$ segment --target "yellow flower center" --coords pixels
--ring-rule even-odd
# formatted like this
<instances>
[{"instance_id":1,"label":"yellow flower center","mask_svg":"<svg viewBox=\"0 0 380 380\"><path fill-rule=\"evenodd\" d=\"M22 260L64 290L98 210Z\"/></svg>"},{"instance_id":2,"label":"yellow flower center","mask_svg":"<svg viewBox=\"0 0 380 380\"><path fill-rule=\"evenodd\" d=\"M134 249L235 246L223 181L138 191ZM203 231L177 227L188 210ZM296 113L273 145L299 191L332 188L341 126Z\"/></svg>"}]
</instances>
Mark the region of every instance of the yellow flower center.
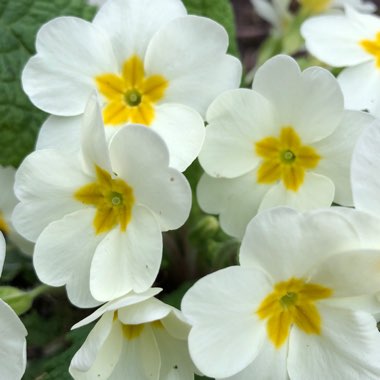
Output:
<instances>
[{"instance_id":1,"label":"yellow flower center","mask_svg":"<svg viewBox=\"0 0 380 380\"><path fill-rule=\"evenodd\" d=\"M8 234L9 232L9 226L5 220L5 219L2 212L0 210L0 231L4 233L4 234Z\"/></svg>"},{"instance_id":2,"label":"yellow flower center","mask_svg":"<svg viewBox=\"0 0 380 380\"><path fill-rule=\"evenodd\" d=\"M124 338L128 340L132 340L136 339L141 336L142 333L144 329L147 325L149 325L153 328L160 329L164 328L162 322L159 320L151 322L140 324L130 325L122 324L122 330ZM115 317L114 315L114 319L115 321Z\"/></svg>"},{"instance_id":3,"label":"yellow flower center","mask_svg":"<svg viewBox=\"0 0 380 380\"><path fill-rule=\"evenodd\" d=\"M276 182L282 180L284 185L288 190L297 191L303 185L306 170L314 168L317 166L321 158L313 147L302 145L301 139L291 126L282 127L279 138L271 136L263 139L255 143L255 150L258 156L262 158L257 175L257 181L261 184L271 184Z\"/></svg>"},{"instance_id":4,"label":"yellow flower center","mask_svg":"<svg viewBox=\"0 0 380 380\"><path fill-rule=\"evenodd\" d=\"M316 13L320 13L326 11L329 7L332 1L333 0L299 0L299 2L302 7L306 12L315 14Z\"/></svg>"},{"instance_id":5,"label":"yellow flower center","mask_svg":"<svg viewBox=\"0 0 380 380\"><path fill-rule=\"evenodd\" d=\"M121 231L126 231L127 226L131 219L133 206L135 201L134 197L133 190L127 183L120 179L112 179L111 175L106 171L96 166L96 177L97 181L84 186L77 190L74 194L75 199L85 204L94 206L97 210L93 222L96 234L104 233L109 231L117 225L120 225Z\"/></svg>"},{"instance_id":6,"label":"yellow flower center","mask_svg":"<svg viewBox=\"0 0 380 380\"><path fill-rule=\"evenodd\" d=\"M374 56L376 60L376 67L380 68L380 32L378 32L374 40L360 40L359 44L366 52Z\"/></svg>"},{"instance_id":7,"label":"yellow flower center","mask_svg":"<svg viewBox=\"0 0 380 380\"><path fill-rule=\"evenodd\" d=\"M320 334L321 330L321 318L317 308L315 305L315 301L328 298L332 295L332 290L326 287L316 284L305 283L304 279L292 278L287 281L277 283L274 287L273 292L266 297L261 303L256 312L260 319L268 321L266 325L268 337L276 348L280 348L285 342L289 334L291 326L295 324L298 328L307 334Z\"/></svg>"},{"instance_id":8,"label":"yellow flower center","mask_svg":"<svg viewBox=\"0 0 380 380\"><path fill-rule=\"evenodd\" d=\"M154 105L164 96L165 91L168 86L168 82L162 75L154 75L147 77L145 75L143 61L135 55L124 62L121 75L110 73L99 75L95 79L99 92L103 95L106 100L106 105L103 110L104 121L106 125L118 125L130 122L131 123L143 124L148 126L153 122L155 115Z\"/></svg>"}]
</instances>

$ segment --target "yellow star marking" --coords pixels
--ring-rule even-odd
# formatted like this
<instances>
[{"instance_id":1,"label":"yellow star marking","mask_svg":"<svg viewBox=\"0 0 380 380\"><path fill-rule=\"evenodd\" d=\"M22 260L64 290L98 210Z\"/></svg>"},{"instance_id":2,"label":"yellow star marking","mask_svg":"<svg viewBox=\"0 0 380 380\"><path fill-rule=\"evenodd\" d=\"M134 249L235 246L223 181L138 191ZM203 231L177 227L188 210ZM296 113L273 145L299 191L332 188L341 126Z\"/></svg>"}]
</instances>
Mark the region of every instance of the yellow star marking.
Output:
<instances>
[{"instance_id":1,"label":"yellow star marking","mask_svg":"<svg viewBox=\"0 0 380 380\"><path fill-rule=\"evenodd\" d=\"M153 75L146 77L144 71L144 66L142 61L138 56L134 55L123 64L121 75L109 73L100 75L95 78L98 90L108 102L103 110L104 123L110 125L118 125L130 122L148 126L153 122L155 115L154 105L163 98L165 91L168 86L168 82L162 75Z\"/></svg>"},{"instance_id":2,"label":"yellow star marking","mask_svg":"<svg viewBox=\"0 0 380 380\"><path fill-rule=\"evenodd\" d=\"M112 179L111 175L106 171L96 165L96 177L97 181L84 186L77 190L74 194L75 199L87 205L92 205L97 209L93 224L95 229L96 234L107 232L119 224L121 231L126 231L127 226L131 219L133 206L135 201L134 197L133 190L127 183L120 179Z\"/></svg>"},{"instance_id":3,"label":"yellow star marking","mask_svg":"<svg viewBox=\"0 0 380 380\"><path fill-rule=\"evenodd\" d=\"M4 234L8 234L9 232L9 226L5 220L5 219L2 212L0 210L0 231L4 233Z\"/></svg>"},{"instance_id":4,"label":"yellow star marking","mask_svg":"<svg viewBox=\"0 0 380 380\"><path fill-rule=\"evenodd\" d=\"M273 343L276 348L280 348L285 342L289 334L291 326L295 324L298 328L307 334L320 334L322 321L317 308L314 303L319 300L329 298L332 294L332 290L317 284L313 284L305 283L303 279L292 278L287 281L277 283L274 287L273 292L266 297L261 303L256 312L260 319L267 320L267 332L269 340Z\"/></svg>"},{"instance_id":5,"label":"yellow star marking","mask_svg":"<svg viewBox=\"0 0 380 380\"><path fill-rule=\"evenodd\" d=\"M360 40L359 44L366 52L374 56L376 60L376 67L380 68L380 32L378 32L374 40Z\"/></svg>"},{"instance_id":6,"label":"yellow star marking","mask_svg":"<svg viewBox=\"0 0 380 380\"><path fill-rule=\"evenodd\" d=\"M306 12L314 14L319 13L326 11L329 7L332 1L333 0L299 0L299 2L302 7Z\"/></svg>"},{"instance_id":7,"label":"yellow star marking","mask_svg":"<svg viewBox=\"0 0 380 380\"><path fill-rule=\"evenodd\" d=\"M257 175L257 181L261 184L272 184L278 181L282 180L284 185L288 190L297 191L303 185L306 170L314 168L317 166L321 157L317 153L313 147L302 145L301 139L291 126L282 127L279 138L270 136L263 139L255 143L255 151L263 160L260 165Z\"/></svg>"}]
</instances>

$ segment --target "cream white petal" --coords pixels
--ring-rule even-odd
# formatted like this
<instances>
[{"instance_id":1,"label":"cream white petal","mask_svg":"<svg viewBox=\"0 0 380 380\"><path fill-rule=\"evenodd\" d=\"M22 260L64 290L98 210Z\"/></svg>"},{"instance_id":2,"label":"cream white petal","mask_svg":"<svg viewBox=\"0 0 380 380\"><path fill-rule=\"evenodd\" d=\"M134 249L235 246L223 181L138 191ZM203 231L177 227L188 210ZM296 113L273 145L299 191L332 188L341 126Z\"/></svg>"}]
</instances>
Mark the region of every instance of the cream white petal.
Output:
<instances>
[{"instance_id":1,"label":"cream white petal","mask_svg":"<svg viewBox=\"0 0 380 380\"><path fill-rule=\"evenodd\" d=\"M171 312L167 316L160 321L164 327L171 336L177 339L181 339L182 340L187 339L190 330L190 326L188 322L182 312L174 308L171 308Z\"/></svg>"},{"instance_id":2,"label":"cream white petal","mask_svg":"<svg viewBox=\"0 0 380 380\"><path fill-rule=\"evenodd\" d=\"M148 289L153 283L158 273L162 256L162 238L160 226L151 211L141 206L137 206L133 208L131 220L127 227L126 231L121 231L118 227L109 232L96 248L91 264L90 277L90 288L94 297L100 301L109 301L125 294L132 290L138 292L142 292Z\"/></svg>"},{"instance_id":3,"label":"cream white petal","mask_svg":"<svg viewBox=\"0 0 380 380\"><path fill-rule=\"evenodd\" d=\"M93 93L88 100L86 106L81 123L81 150L83 167L84 171L90 175L95 173L95 165L111 173L112 171L108 147L105 134L103 121L100 106L95 93Z\"/></svg>"},{"instance_id":4,"label":"cream white petal","mask_svg":"<svg viewBox=\"0 0 380 380\"><path fill-rule=\"evenodd\" d=\"M289 206L301 210L307 210L330 206L334 200L335 192L335 186L331 179L325 176L306 171L304 182L297 191L287 190L281 182L273 186L264 196L260 206L259 211L278 206Z\"/></svg>"},{"instance_id":5,"label":"cream white petal","mask_svg":"<svg viewBox=\"0 0 380 380\"><path fill-rule=\"evenodd\" d=\"M333 0L331 7L344 7L345 5L349 5L357 10L361 12L370 13L376 11L376 5L370 1L364 0Z\"/></svg>"},{"instance_id":6,"label":"cream white petal","mask_svg":"<svg viewBox=\"0 0 380 380\"><path fill-rule=\"evenodd\" d=\"M302 24L301 33L305 40L307 50L316 57L330 65L339 67L344 66L351 66L372 60L371 56L359 45L359 41L367 37L366 26L354 22L344 15L325 15L308 19Z\"/></svg>"},{"instance_id":7,"label":"cream white petal","mask_svg":"<svg viewBox=\"0 0 380 380\"><path fill-rule=\"evenodd\" d=\"M334 201L339 204L349 206L353 205L351 186L350 169L353 151L359 137L363 130L372 124L375 119L367 113L352 111L345 111L342 121L332 134L326 138L314 144L313 146L322 158L314 170L314 172L322 175L332 180L335 186L335 192Z\"/></svg>"},{"instance_id":8,"label":"cream white petal","mask_svg":"<svg viewBox=\"0 0 380 380\"><path fill-rule=\"evenodd\" d=\"M140 336L135 339L124 339L122 351L118 362L112 373L112 380L138 379L145 380L158 380L159 378L160 364L161 362L159 349L154 335L150 326L145 326Z\"/></svg>"},{"instance_id":9,"label":"cream white petal","mask_svg":"<svg viewBox=\"0 0 380 380\"><path fill-rule=\"evenodd\" d=\"M348 218L333 209L324 209L306 212L299 212L293 209L285 207L278 207L258 214L248 225L240 248L239 261L243 267L256 267L261 268L271 275L276 282L287 280L292 277L302 278L326 257L339 252L352 249L353 244L359 245L360 235L357 235L354 227Z\"/></svg>"},{"instance_id":10,"label":"cream white petal","mask_svg":"<svg viewBox=\"0 0 380 380\"><path fill-rule=\"evenodd\" d=\"M152 0L114 0L109 1L100 8L94 19L93 24L102 30L110 39L120 65L134 53L143 58L150 41L157 31L173 19L185 16L187 12L182 2L178 0L163 0L159 2Z\"/></svg>"},{"instance_id":11,"label":"cream white petal","mask_svg":"<svg viewBox=\"0 0 380 380\"><path fill-rule=\"evenodd\" d=\"M161 355L161 365L159 379L162 380L194 380L194 372L198 372L191 360L188 347L187 340L181 340L173 338L165 329L157 328L153 329Z\"/></svg>"},{"instance_id":12,"label":"cream white petal","mask_svg":"<svg viewBox=\"0 0 380 380\"><path fill-rule=\"evenodd\" d=\"M50 115L40 128L36 144L36 150L53 148L64 150L72 154L74 154L80 150L80 137L82 117L83 116L63 117Z\"/></svg>"},{"instance_id":13,"label":"cream white petal","mask_svg":"<svg viewBox=\"0 0 380 380\"><path fill-rule=\"evenodd\" d=\"M50 223L61 218L68 213L78 210L82 208L82 204L74 199L73 195L76 190L91 181L91 178L85 175L80 168L78 157L55 150L42 150L31 153L23 162L16 173L15 188L15 193L21 202L15 208L12 219L13 225L20 234L29 240L35 241L44 228Z\"/></svg>"},{"instance_id":14,"label":"cream white petal","mask_svg":"<svg viewBox=\"0 0 380 380\"><path fill-rule=\"evenodd\" d=\"M377 250L356 249L345 252L329 257L321 263L310 275L310 281L322 284L333 290L333 297L349 297L361 295L368 295L380 292L380 244Z\"/></svg>"},{"instance_id":15,"label":"cream white petal","mask_svg":"<svg viewBox=\"0 0 380 380\"><path fill-rule=\"evenodd\" d=\"M200 205L203 210L210 213L220 214L220 223L223 230L230 235L241 239L248 223L258 211L261 202L265 194L271 187L266 185L257 184L256 177L256 171L252 171L247 174L240 177L231 179L221 178L213 178L204 173L199 182L197 188L197 198Z\"/></svg>"},{"instance_id":16,"label":"cream white petal","mask_svg":"<svg viewBox=\"0 0 380 380\"><path fill-rule=\"evenodd\" d=\"M156 107L156 117L151 127L151 129L159 134L165 142L169 151L170 160L168 165L182 172L196 159L201 149L205 135L205 129L203 120L199 114L194 110L183 105L177 104L163 104Z\"/></svg>"},{"instance_id":17,"label":"cream white petal","mask_svg":"<svg viewBox=\"0 0 380 380\"><path fill-rule=\"evenodd\" d=\"M67 215L63 218L48 225L41 234L36 243L33 261L35 269L40 280L45 283L52 286L60 286L67 284L68 295L71 301L76 305L82 307L93 307L99 304L90 294L89 281L90 264L96 247L104 236L96 236L92 223L94 216L94 211L91 209L83 209Z\"/></svg>"},{"instance_id":18,"label":"cream white petal","mask_svg":"<svg viewBox=\"0 0 380 380\"><path fill-rule=\"evenodd\" d=\"M150 298L148 300L121 308L118 311L118 317L121 322L126 325L131 324L137 324L148 323L154 321L160 320L168 316L172 308L161 301L155 298Z\"/></svg>"},{"instance_id":19,"label":"cream white petal","mask_svg":"<svg viewBox=\"0 0 380 380\"><path fill-rule=\"evenodd\" d=\"M352 178L352 188L355 208L380 216L380 198L379 194L380 188L380 180L379 176L380 164L380 156L379 152L380 140L380 124L376 122L365 130L359 139L353 154L351 174Z\"/></svg>"},{"instance_id":20,"label":"cream white petal","mask_svg":"<svg viewBox=\"0 0 380 380\"><path fill-rule=\"evenodd\" d=\"M146 53L145 66L147 74L161 74L169 81L169 85L165 92L165 102L171 102L182 103L195 109L204 115L208 106L217 95L223 91L238 87L241 79L241 64L236 58L226 54L228 43L228 35L223 27L210 19L196 16L187 16L173 20L159 30L152 38Z\"/></svg>"},{"instance_id":21,"label":"cream white petal","mask_svg":"<svg viewBox=\"0 0 380 380\"><path fill-rule=\"evenodd\" d=\"M380 70L375 65L375 61L371 61L356 66L347 68L340 73L338 77L338 81L343 91L346 109L363 110L367 110L378 118L380 115L380 97L378 94L378 89L380 85Z\"/></svg>"},{"instance_id":22,"label":"cream white petal","mask_svg":"<svg viewBox=\"0 0 380 380\"><path fill-rule=\"evenodd\" d=\"M14 311L4 301L0 300L0 339L1 343L0 348L0 359L1 377L8 380L17 380L21 379L25 371L26 365L26 338L27 332L24 326Z\"/></svg>"},{"instance_id":23,"label":"cream white petal","mask_svg":"<svg viewBox=\"0 0 380 380\"><path fill-rule=\"evenodd\" d=\"M96 325L85 342L74 357L70 365L69 371L75 380L91 380L95 379L104 380L110 379L113 371L117 363L121 360L121 356L123 344L123 338L121 329L119 323L113 323L107 336L105 335L108 329L101 319ZM91 367L89 368L81 366L79 360L88 355L91 355ZM102 319L113 319L113 313L109 313L109 316L104 315ZM96 334L98 336L92 336Z\"/></svg>"},{"instance_id":24,"label":"cream white petal","mask_svg":"<svg viewBox=\"0 0 380 380\"><path fill-rule=\"evenodd\" d=\"M131 125L120 130L114 137L111 143L110 152L113 170L132 187L137 203L145 206L151 210L158 220L163 231L180 227L186 220L189 214L191 205L191 189L185 177L179 171L168 167L169 155L165 144L158 134L143 126Z\"/></svg>"},{"instance_id":25,"label":"cream white petal","mask_svg":"<svg viewBox=\"0 0 380 380\"><path fill-rule=\"evenodd\" d=\"M182 301L182 309L185 316L193 326L189 336L189 347L191 356L198 369L207 376L220 378L234 375L247 367L258 354L265 338L265 325L259 321L255 311L263 298L270 292L272 287L269 279L261 270L247 269L239 267L229 267L202 278L186 293Z\"/></svg>"},{"instance_id":26,"label":"cream white petal","mask_svg":"<svg viewBox=\"0 0 380 380\"><path fill-rule=\"evenodd\" d=\"M374 380L380 377L380 364L378 358L380 347L380 336L374 319L369 313L355 312L334 308L329 308L320 306L318 307L322 320L322 330L320 335L306 334L295 327L291 330L289 345L288 362L288 370L290 378L295 380L308 379L339 379L352 380L363 379Z\"/></svg>"},{"instance_id":27,"label":"cream white petal","mask_svg":"<svg viewBox=\"0 0 380 380\"><path fill-rule=\"evenodd\" d=\"M87 337L85 341L79 350L75 355L72 360L70 366L80 371L84 372L90 369L94 363L99 351L104 344L108 337L111 332L112 327L113 323L114 313L105 313L102 317L96 324Z\"/></svg>"},{"instance_id":28,"label":"cream white petal","mask_svg":"<svg viewBox=\"0 0 380 380\"><path fill-rule=\"evenodd\" d=\"M74 325L71 329L75 329L86 325L94 321L100 317L105 313L109 311L115 311L121 308L143 302L156 295L161 292L162 289L158 288L149 288L146 292L137 293L131 292L121 297L108 302L97 309L89 316Z\"/></svg>"},{"instance_id":29,"label":"cream white petal","mask_svg":"<svg viewBox=\"0 0 380 380\"><path fill-rule=\"evenodd\" d=\"M230 178L237 177L255 168L259 161L254 149L254 142L276 132L274 114L274 110L270 102L258 93L247 89L239 89L225 92L218 97L210 106L207 112L206 120L209 124L206 129L206 138L201 152L199 156L200 163L207 173L215 177L223 176Z\"/></svg>"},{"instance_id":30,"label":"cream white petal","mask_svg":"<svg viewBox=\"0 0 380 380\"><path fill-rule=\"evenodd\" d=\"M217 380L250 380L254 379L267 380L288 380L289 376L287 370L287 362L288 346L284 345L280 348L275 348L271 342L265 341L259 353L252 363L242 371L235 375L227 378L219 379Z\"/></svg>"},{"instance_id":31,"label":"cream white petal","mask_svg":"<svg viewBox=\"0 0 380 380\"><path fill-rule=\"evenodd\" d=\"M22 74L22 82L24 90L35 105L46 112L62 116L74 116L83 112L89 96L95 88L95 76L100 74L117 71L116 59L110 41L104 33L89 22L73 17L59 17L43 25L37 35L36 46L37 54L28 61Z\"/></svg>"},{"instance_id":32,"label":"cream white petal","mask_svg":"<svg viewBox=\"0 0 380 380\"><path fill-rule=\"evenodd\" d=\"M323 68L311 67L301 73L299 66L293 58L283 55L279 55L269 60L258 69L253 83L252 88L267 98L273 104L277 117L278 128L291 125L297 132L303 142L308 144L319 140L331 134L340 122L343 115L343 97L338 84L332 74Z\"/></svg>"}]
</instances>

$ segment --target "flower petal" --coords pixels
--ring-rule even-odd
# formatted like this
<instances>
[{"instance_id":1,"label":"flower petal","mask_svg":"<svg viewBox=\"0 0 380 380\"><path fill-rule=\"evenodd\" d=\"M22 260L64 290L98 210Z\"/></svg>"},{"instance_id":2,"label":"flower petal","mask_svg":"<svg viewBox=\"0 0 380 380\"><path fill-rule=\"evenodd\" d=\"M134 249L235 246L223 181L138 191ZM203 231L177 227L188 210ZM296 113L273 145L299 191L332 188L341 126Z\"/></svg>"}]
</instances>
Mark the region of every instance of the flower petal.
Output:
<instances>
[{"instance_id":1,"label":"flower petal","mask_svg":"<svg viewBox=\"0 0 380 380\"><path fill-rule=\"evenodd\" d=\"M318 142L313 145L322 158L319 162L317 167L313 171L330 179L334 182L335 188L335 192L334 201L339 204L349 206L353 206L350 178L350 166L354 147L362 131L372 123L375 119L370 115L363 112L349 111L345 111L342 121L332 135Z\"/></svg>"},{"instance_id":2,"label":"flower petal","mask_svg":"<svg viewBox=\"0 0 380 380\"><path fill-rule=\"evenodd\" d=\"M231 178L239 176L246 173L251 170L258 164L259 160L255 152L255 141L272 134L273 127L276 123L273 117L274 112L271 104L263 97L259 94L253 91L245 89L239 89L226 92L222 94L212 103L207 112L207 121L209 124L206 130L206 138L199 159L202 166L208 174L217 177L222 176Z\"/></svg>"},{"instance_id":3,"label":"flower petal","mask_svg":"<svg viewBox=\"0 0 380 380\"><path fill-rule=\"evenodd\" d=\"M168 148L170 157L169 166L174 168L182 172L193 162L200 152L205 136L205 129L203 120L197 112L190 108L179 104L162 104L156 108L156 118L151 127L151 129L159 134L165 142Z\"/></svg>"},{"instance_id":4,"label":"flower petal","mask_svg":"<svg viewBox=\"0 0 380 380\"><path fill-rule=\"evenodd\" d=\"M90 288L89 273L90 263L96 248L103 236L96 236L94 230L92 223L94 218L94 213L93 209L83 209L67 215L63 218L48 225L41 234L37 241L33 258L34 267L38 276L41 281L52 286L61 286L67 283L67 289L70 300L76 305L82 307L93 307L99 304L90 294Z\"/></svg>"},{"instance_id":5,"label":"flower petal","mask_svg":"<svg viewBox=\"0 0 380 380\"><path fill-rule=\"evenodd\" d=\"M225 90L238 87L241 79L241 64L236 58L226 54L228 43L228 35L222 26L207 18L195 16L187 16L173 20L163 27L153 36L146 52L145 67L148 75L159 74L165 77L170 82L165 94L165 101L186 104L204 115L208 106L217 95Z\"/></svg>"},{"instance_id":6,"label":"flower petal","mask_svg":"<svg viewBox=\"0 0 380 380\"><path fill-rule=\"evenodd\" d=\"M282 183L279 183L274 186L265 194L259 209L259 211L273 207L280 206L289 206L301 210L305 210L330 206L334 199L335 186L333 182L327 177L310 172L306 172L303 184L301 185L297 191L287 190Z\"/></svg>"},{"instance_id":7,"label":"flower petal","mask_svg":"<svg viewBox=\"0 0 380 380\"><path fill-rule=\"evenodd\" d=\"M132 290L139 292L147 290L153 283L159 269L162 255L162 237L160 228L153 214L148 210L141 206L135 206L132 212L131 222L129 223L125 232L121 231L117 228L113 229L100 243L97 247L91 263L90 280L90 284L91 292L96 299L100 301L108 301L121 296Z\"/></svg>"},{"instance_id":8,"label":"flower petal","mask_svg":"<svg viewBox=\"0 0 380 380\"><path fill-rule=\"evenodd\" d=\"M320 335L308 335L296 328L292 329L289 342L288 365L289 378L300 379L310 378L311 373L315 379L359 379L364 378L370 380L378 379L380 375L380 366L378 358L378 354L380 347L380 336L376 327L376 322L370 314L320 306L319 310L322 318L322 331Z\"/></svg>"},{"instance_id":9,"label":"flower petal","mask_svg":"<svg viewBox=\"0 0 380 380\"><path fill-rule=\"evenodd\" d=\"M129 0L115 0L106 3L99 10L94 19L93 23L105 33L109 36L117 58L120 65L131 56L135 54L141 57L144 57L148 44L155 33L162 27L174 18L186 16L186 9L180 0L163 0L159 2L152 0L141 0L137 1Z\"/></svg>"},{"instance_id":10,"label":"flower petal","mask_svg":"<svg viewBox=\"0 0 380 380\"><path fill-rule=\"evenodd\" d=\"M105 34L90 23L81 19L73 17L59 17L43 25L37 34L36 47L38 53L28 61L22 74L22 81L24 90L35 105L46 112L62 116L73 116L82 113L84 109L91 92L95 90L95 83L94 78L99 74L117 71L116 59L110 42Z\"/></svg>"},{"instance_id":11,"label":"flower petal","mask_svg":"<svg viewBox=\"0 0 380 380\"><path fill-rule=\"evenodd\" d=\"M353 154L351 174L352 178L352 188L355 208L380 216L380 196L379 198L380 182L379 174L380 166L380 156L379 152L380 136L380 124L376 122L365 130L359 139Z\"/></svg>"},{"instance_id":12,"label":"flower petal","mask_svg":"<svg viewBox=\"0 0 380 380\"><path fill-rule=\"evenodd\" d=\"M4 301L0 300L0 339L1 343L0 358L1 375L6 379L15 380L21 379L25 371L26 365L26 338L27 332L24 326L14 311Z\"/></svg>"},{"instance_id":13,"label":"flower petal","mask_svg":"<svg viewBox=\"0 0 380 380\"><path fill-rule=\"evenodd\" d=\"M182 301L182 309L185 316L193 326L189 336L189 347L191 356L197 368L206 375L219 378L233 375L247 367L258 354L266 335L265 324L260 322L255 312L262 299L271 291L272 287L270 281L263 272L239 267L230 267L216 272L201 279L186 293Z\"/></svg>"}]
</instances>

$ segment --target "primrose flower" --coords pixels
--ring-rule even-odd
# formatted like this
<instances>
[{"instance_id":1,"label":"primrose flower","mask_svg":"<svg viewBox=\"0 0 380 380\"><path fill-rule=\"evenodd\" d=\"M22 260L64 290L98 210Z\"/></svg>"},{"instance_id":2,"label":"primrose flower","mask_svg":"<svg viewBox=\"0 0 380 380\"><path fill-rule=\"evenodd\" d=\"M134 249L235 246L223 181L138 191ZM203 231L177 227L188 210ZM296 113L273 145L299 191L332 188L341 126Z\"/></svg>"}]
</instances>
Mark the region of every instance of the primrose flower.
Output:
<instances>
[{"instance_id":1,"label":"primrose flower","mask_svg":"<svg viewBox=\"0 0 380 380\"><path fill-rule=\"evenodd\" d=\"M76 328L87 324L101 317L91 332L83 345L72 360L69 371L75 380L94 379L133 379L146 380L150 379L165 380L179 379L184 380L192 380L196 371L188 353L187 338L190 327L184 320L179 311L172 307L165 304L154 297L162 289L152 288L140 294L131 293L104 305L72 328Z\"/></svg>"},{"instance_id":2,"label":"primrose flower","mask_svg":"<svg viewBox=\"0 0 380 380\"><path fill-rule=\"evenodd\" d=\"M13 243L24 253L30 255L33 251L34 245L20 236L14 228L11 219L14 208L18 202L13 190L16 170L11 166L6 167L0 166L0 232L6 235L9 240Z\"/></svg>"},{"instance_id":3,"label":"primrose flower","mask_svg":"<svg viewBox=\"0 0 380 380\"><path fill-rule=\"evenodd\" d=\"M0 299L0 339L1 343L0 354L0 358L1 378L9 380L20 380L25 372L26 364L26 339L27 331L16 314L11 308L10 306ZM6 247L4 237L0 231L0 275L3 268Z\"/></svg>"},{"instance_id":4,"label":"primrose flower","mask_svg":"<svg viewBox=\"0 0 380 380\"><path fill-rule=\"evenodd\" d=\"M29 60L23 72L22 79L24 89L34 104L45 111L57 116L77 116L83 113L87 98L96 89L102 102L102 112L107 137L111 136L123 125L132 123L149 126L165 140L171 156L171 165L183 171L198 155L204 139L204 123L198 112L204 114L211 101L222 91L240 86L241 64L236 58L226 54L228 43L228 35L222 26L207 18L187 15L183 3L179 0L110 0L102 6L91 23L75 17L59 17L45 24L38 33L36 44L37 54ZM77 121L62 119L61 128L55 129L55 121L47 123L40 138L53 139L52 135L59 133L61 147L70 131L70 126ZM46 146L47 142L43 140L39 143Z\"/></svg>"},{"instance_id":5,"label":"primrose flower","mask_svg":"<svg viewBox=\"0 0 380 380\"><path fill-rule=\"evenodd\" d=\"M355 380L364 378L374 380L380 378L380 363L378 359L380 347L380 336L372 312L379 311L380 303L376 297L380 287L380 230L378 219L355 210L317 210L301 213L282 207L270 210L255 217L248 226L240 250L240 266L234 266L213 273L198 281L185 295L182 302L182 310L192 327L189 337L189 350L194 363L206 376L232 380L263 379L336 379Z\"/></svg>"},{"instance_id":6,"label":"primrose flower","mask_svg":"<svg viewBox=\"0 0 380 380\"><path fill-rule=\"evenodd\" d=\"M79 306L86 307L98 304L95 300L106 301L116 298L130 291L144 291L151 286L159 270L162 253L162 231L178 228L184 223L189 214L191 203L191 190L186 178L178 171L169 167L169 155L163 140L154 132L142 126L130 125L120 130L113 138L108 153L100 110L95 97L91 97L86 110L82 130L80 154L73 155L63 151L50 149L35 151L24 160L16 175L15 192L20 201L13 214L13 221L18 231L31 241L35 241L34 266L41 281L53 286L67 285L68 296L73 303Z\"/></svg>"},{"instance_id":7,"label":"primrose flower","mask_svg":"<svg viewBox=\"0 0 380 380\"><path fill-rule=\"evenodd\" d=\"M330 206L333 201L345 205L352 205L352 196L350 186L350 162L354 145L363 127L373 122L374 118L366 113L355 111L345 111L343 107L343 97L337 82L328 71L317 67L310 68L302 72L296 62L289 56L277 56L268 61L257 71L253 84L253 90L245 89L233 90L220 95L208 109L205 143L199 157L200 163L206 172L198 184L197 193L199 204L206 212L220 214L221 227L229 234L241 238L248 223L257 212L274 206L287 205L300 209L307 209Z\"/></svg>"},{"instance_id":8,"label":"primrose flower","mask_svg":"<svg viewBox=\"0 0 380 380\"><path fill-rule=\"evenodd\" d=\"M347 67L338 75L338 80L343 92L346 108L358 110L367 110L375 115L380 117L380 98L378 89L380 85L380 17L373 15L362 14L347 6L345 15L336 15L322 16L309 19L302 25L301 32L306 42L306 47L314 56L332 66L339 67Z\"/></svg>"}]
</instances>

